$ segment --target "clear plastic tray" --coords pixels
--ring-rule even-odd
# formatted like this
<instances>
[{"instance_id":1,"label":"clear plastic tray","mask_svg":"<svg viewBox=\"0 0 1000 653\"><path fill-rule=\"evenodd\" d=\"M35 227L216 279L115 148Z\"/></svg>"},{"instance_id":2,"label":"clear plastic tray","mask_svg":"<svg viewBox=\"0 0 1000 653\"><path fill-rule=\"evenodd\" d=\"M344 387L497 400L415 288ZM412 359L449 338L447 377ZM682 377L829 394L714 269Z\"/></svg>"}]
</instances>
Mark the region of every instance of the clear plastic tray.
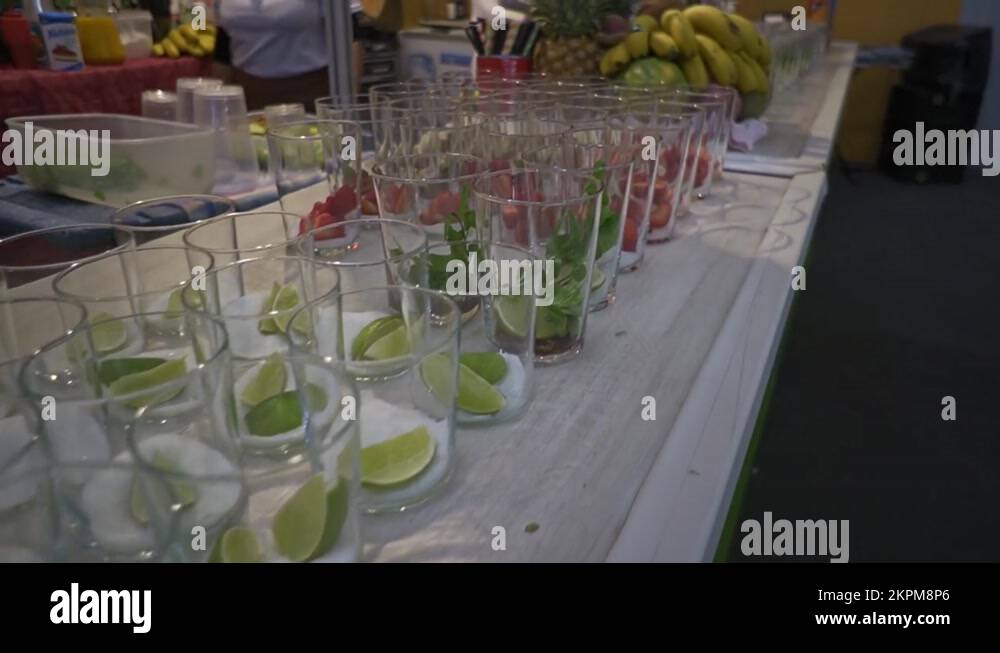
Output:
<instances>
[{"instance_id":1,"label":"clear plastic tray","mask_svg":"<svg viewBox=\"0 0 1000 653\"><path fill-rule=\"evenodd\" d=\"M127 115L109 114L74 114L70 115L24 116L6 119L8 128L20 131L24 139L25 124L30 122L34 132L60 130L110 131L110 167L107 176L92 176L89 165L47 165L17 166L18 172L27 184L35 188L85 201L120 207L136 201L169 195L210 193L213 187L215 162L213 132L207 128L173 122Z\"/></svg>"}]
</instances>

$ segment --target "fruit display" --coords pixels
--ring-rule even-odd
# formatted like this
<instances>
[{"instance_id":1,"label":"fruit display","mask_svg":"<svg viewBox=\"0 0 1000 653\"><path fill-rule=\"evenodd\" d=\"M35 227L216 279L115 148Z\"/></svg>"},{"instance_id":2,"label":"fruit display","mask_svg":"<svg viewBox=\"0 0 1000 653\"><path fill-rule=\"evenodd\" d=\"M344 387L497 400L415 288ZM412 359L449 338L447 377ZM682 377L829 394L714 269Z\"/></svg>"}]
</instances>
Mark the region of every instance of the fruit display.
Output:
<instances>
[{"instance_id":1,"label":"fruit display","mask_svg":"<svg viewBox=\"0 0 1000 653\"><path fill-rule=\"evenodd\" d=\"M604 17L597 41L607 48L599 60L598 69L603 76L620 80L627 85L641 87L657 85L686 86L699 91L712 84L733 87L739 91L743 100L741 118L759 117L767 107L770 97L770 76L771 46L752 21L736 14L727 13L711 5L696 5L684 8L683 3L672 0L642 2L635 18L630 22L619 15L609 14Z\"/></svg>"},{"instance_id":2,"label":"fruit display","mask_svg":"<svg viewBox=\"0 0 1000 653\"><path fill-rule=\"evenodd\" d=\"M598 73L603 47L622 45L616 35L625 33L629 23L622 15L627 15L630 2L626 0L536 0L532 14L541 27L543 34L533 52L534 71L558 76L580 76Z\"/></svg>"},{"instance_id":3,"label":"fruit display","mask_svg":"<svg viewBox=\"0 0 1000 653\"><path fill-rule=\"evenodd\" d=\"M153 45L153 55L160 57L179 58L182 54L197 57L211 56L214 52L216 39L216 27L208 24L204 30L197 30L189 25L182 25L171 30L165 38Z\"/></svg>"}]
</instances>

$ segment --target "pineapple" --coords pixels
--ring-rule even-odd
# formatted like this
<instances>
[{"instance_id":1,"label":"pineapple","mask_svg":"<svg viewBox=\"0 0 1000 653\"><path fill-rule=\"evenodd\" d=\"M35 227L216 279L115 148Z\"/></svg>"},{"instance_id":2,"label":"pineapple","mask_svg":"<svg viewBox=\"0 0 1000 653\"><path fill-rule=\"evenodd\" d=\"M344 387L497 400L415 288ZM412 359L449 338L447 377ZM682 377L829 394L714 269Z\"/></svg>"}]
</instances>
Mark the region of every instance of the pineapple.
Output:
<instances>
[{"instance_id":1,"label":"pineapple","mask_svg":"<svg viewBox=\"0 0 1000 653\"><path fill-rule=\"evenodd\" d=\"M594 40L604 18L613 12L628 16L629 0L534 0L533 16L543 29L543 35L534 50L533 63L535 71L557 76L599 75L599 62L604 49Z\"/></svg>"}]
</instances>

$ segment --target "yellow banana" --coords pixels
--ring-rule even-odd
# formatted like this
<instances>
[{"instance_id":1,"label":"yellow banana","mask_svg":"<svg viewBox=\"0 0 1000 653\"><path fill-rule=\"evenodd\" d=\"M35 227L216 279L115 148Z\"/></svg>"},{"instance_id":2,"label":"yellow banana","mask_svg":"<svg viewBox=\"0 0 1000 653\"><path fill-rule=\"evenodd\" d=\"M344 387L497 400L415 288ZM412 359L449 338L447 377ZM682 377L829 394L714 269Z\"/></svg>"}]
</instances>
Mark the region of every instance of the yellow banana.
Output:
<instances>
[{"instance_id":1,"label":"yellow banana","mask_svg":"<svg viewBox=\"0 0 1000 653\"><path fill-rule=\"evenodd\" d=\"M764 93L768 93L770 84L768 76L758 62L744 52L745 53L740 53L751 68L757 81L757 90Z\"/></svg>"},{"instance_id":2,"label":"yellow banana","mask_svg":"<svg viewBox=\"0 0 1000 653\"><path fill-rule=\"evenodd\" d=\"M657 56L663 58L670 60L676 60L680 55L680 51L677 42L669 35L662 31L652 32L650 39L650 46Z\"/></svg>"},{"instance_id":3,"label":"yellow banana","mask_svg":"<svg viewBox=\"0 0 1000 653\"><path fill-rule=\"evenodd\" d=\"M180 58L180 52L175 43L168 38L166 38L161 41L161 43L166 54L171 58Z\"/></svg>"},{"instance_id":4,"label":"yellow banana","mask_svg":"<svg viewBox=\"0 0 1000 653\"><path fill-rule=\"evenodd\" d=\"M754 59L759 59L761 52L761 37L754 24L744 17L737 14L728 14L729 19L736 25L740 33L740 37L743 44L742 50L746 52Z\"/></svg>"},{"instance_id":5,"label":"yellow banana","mask_svg":"<svg viewBox=\"0 0 1000 653\"><path fill-rule=\"evenodd\" d=\"M757 88L758 84L758 79L744 57L746 56L744 52L738 52L731 55L736 66L737 72L737 77L736 88L743 94L754 92Z\"/></svg>"},{"instance_id":6,"label":"yellow banana","mask_svg":"<svg viewBox=\"0 0 1000 653\"><path fill-rule=\"evenodd\" d=\"M740 50L743 46L740 29L734 24L726 14L716 7L708 5L696 5L687 8L682 12L697 33L709 36L725 49L734 52Z\"/></svg>"},{"instance_id":7,"label":"yellow banana","mask_svg":"<svg viewBox=\"0 0 1000 653\"><path fill-rule=\"evenodd\" d=\"M178 50L180 52L187 51L187 42L178 29L174 28L168 33L167 38Z\"/></svg>"},{"instance_id":8,"label":"yellow banana","mask_svg":"<svg viewBox=\"0 0 1000 653\"><path fill-rule=\"evenodd\" d=\"M199 34L198 39L199 45L206 54L212 54L214 51L216 41L216 37L206 34Z\"/></svg>"},{"instance_id":9,"label":"yellow banana","mask_svg":"<svg viewBox=\"0 0 1000 653\"><path fill-rule=\"evenodd\" d=\"M196 45L192 45L188 44L187 53L195 57L205 57L205 52L200 46Z\"/></svg>"},{"instance_id":10,"label":"yellow banana","mask_svg":"<svg viewBox=\"0 0 1000 653\"><path fill-rule=\"evenodd\" d=\"M738 77L736 66L731 57L718 43L711 38L703 34L697 34L696 39L698 43L700 55L715 81L723 86L732 86L736 84Z\"/></svg>"},{"instance_id":11,"label":"yellow banana","mask_svg":"<svg viewBox=\"0 0 1000 653\"><path fill-rule=\"evenodd\" d=\"M161 57L165 55L165 53L163 45L159 43L155 43L152 48L153 55L157 57Z\"/></svg>"},{"instance_id":12,"label":"yellow banana","mask_svg":"<svg viewBox=\"0 0 1000 653\"><path fill-rule=\"evenodd\" d=\"M664 11L661 17L661 26L665 32L671 36L677 44L682 57L686 58L690 58L698 53L698 47L695 38L695 32L690 23L679 10L674 9Z\"/></svg>"},{"instance_id":13,"label":"yellow banana","mask_svg":"<svg viewBox=\"0 0 1000 653\"><path fill-rule=\"evenodd\" d=\"M186 25L186 24L179 27L178 30L188 43L192 45L198 45L198 34L190 25Z\"/></svg>"},{"instance_id":14,"label":"yellow banana","mask_svg":"<svg viewBox=\"0 0 1000 653\"><path fill-rule=\"evenodd\" d=\"M680 66L691 88L695 90L702 90L706 88L710 82L708 72L700 55L697 54L692 57L680 61Z\"/></svg>"}]
</instances>

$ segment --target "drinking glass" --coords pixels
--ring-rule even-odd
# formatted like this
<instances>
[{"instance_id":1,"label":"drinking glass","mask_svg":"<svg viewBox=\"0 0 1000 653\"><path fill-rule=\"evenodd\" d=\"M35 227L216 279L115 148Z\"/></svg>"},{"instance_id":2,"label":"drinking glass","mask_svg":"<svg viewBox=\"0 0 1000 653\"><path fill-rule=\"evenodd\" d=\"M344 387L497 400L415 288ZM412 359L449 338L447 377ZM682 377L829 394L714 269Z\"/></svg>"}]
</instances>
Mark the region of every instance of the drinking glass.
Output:
<instances>
[{"instance_id":1,"label":"drinking glass","mask_svg":"<svg viewBox=\"0 0 1000 653\"><path fill-rule=\"evenodd\" d=\"M521 118L510 116L493 116L486 124L483 141L485 156L492 170L508 168L512 162L524 159L527 153L548 145L558 144L571 127L565 123L557 121L532 118Z\"/></svg>"},{"instance_id":2,"label":"drinking glass","mask_svg":"<svg viewBox=\"0 0 1000 653\"><path fill-rule=\"evenodd\" d=\"M537 258L552 262L554 272L546 277L545 284L553 284L552 303L539 302L535 324L535 361L544 364L561 362L577 356L583 347L597 242L601 198L604 188L592 175L550 167L528 169L502 170L485 174L476 181L475 190L480 238L525 247Z\"/></svg>"},{"instance_id":3,"label":"drinking glass","mask_svg":"<svg viewBox=\"0 0 1000 653\"><path fill-rule=\"evenodd\" d=\"M342 227L325 227L309 231L297 241L298 253L335 267L339 274L341 292L351 292L368 288L399 284L425 286L427 278L427 236L419 226L408 222L386 219L363 219L349 225L347 231Z\"/></svg>"},{"instance_id":4,"label":"drinking glass","mask_svg":"<svg viewBox=\"0 0 1000 653\"><path fill-rule=\"evenodd\" d=\"M415 111L408 114L402 126L404 153L408 155L425 155L455 153L471 154L481 150L480 142L485 122L485 115L464 111L460 109ZM382 161L396 157L381 157Z\"/></svg>"},{"instance_id":5,"label":"drinking glass","mask_svg":"<svg viewBox=\"0 0 1000 653\"><path fill-rule=\"evenodd\" d=\"M356 122L340 120L310 120L284 124L268 129L269 156L282 210L306 217L312 226L323 226L340 223L357 218L360 210L362 139L360 125Z\"/></svg>"},{"instance_id":6,"label":"drinking glass","mask_svg":"<svg viewBox=\"0 0 1000 653\"><path fill-rule=\"evenodd\" d=\"M452 153L433 153L380 159L373 162L372 175L381 216L413 223L423 230L431 240L466 240L474 237L476 222L470 198L475 179L487 168L484 160L469 155Z\"/></svg>"},{"instance_id":7,"label":"drinking glass","mask_svg":"<svg viewBox=\"0 0 1000 653\"><path fill-rule=\"evenodd\" d=\"M226 334L220 322L203 313L185 313L176 327L168 330L146 327L169 319L162 314L135 314L91 324L58 341L45 346L26 363L21 372L21 388L34 401L41 418L35 422L41 440L56 466L56 487L61 501L65 501L69 559L139 561L162 558L170 524L155 518L155 506L167 497L174 512L208 528L223 520L238 502L238 494L222 498L191 488L163 482L162 472L218 472L232 469L238 443L229 417L233 391ZM137 449L156 451L152 466L138 465L135 457Z\"/></svg>"},{"instance_id":8,"label":"drinking glass","mask_svg":"<svg viewBox=\"0 0 1000 653\"><path fill-rule=\"evenodd\" d=\"M460 425L472 426L493 424L515 419L525 410L533 395L534 331L537 293L543 295L537 299L544 300L545 265L524 248L489 241L471 240L434 244L429 247L430 271L428 284L431 289L444 293L456 303L463 315L460 349L460 382L456 419ZM475 388L465 395L460 391L463 383Z\"/></svg>"},{"instance_id":9,"label":"drinking glass","mask_svg":"<svg viewBox=\"0 0 1000 653\"><path fill-rule=\"evenodd\" d=\"M184 123L195 123L193 105L193 95L195 90L202 87L211 88L217 88L223 85L223 80L215 78L194 77L192 78L178 78L175 86L177 103L176 114L176 121Z\"/></svg>"},{"instance_id":10,"label":"drinking glass","mask_svg":"<svg viewBox=\"0 0 1000 653\"><path fill-rule=\"evenodd\" d=\"M181 231L201 222L236 211L236 205L231 199L222 196L193 194L160 197L138 201L124 207L113 213L109 220L114 225L123 225L129 228L137 245Z\"/></svg>"},{"instance_id":11,"label":"drinking glass","mask_svg":"<svg viewBox=\"0 0 1000 653\"><path fill-rule=\"evenodd\" d=\"M603 129L586 129L570 132L565 143L539 149L528 156L533 165L550 166L584 175L592 175L595 183L603 185L594 268L590 289L589 310L600 311L614 302L625 226L623 216L631 190L634 148L624 141L624 134ZM630 239L636 237L633 225L629 232Z\"/></svg>"},{"instance_id":12,"label":"drinking glass","mask_svg":"<svg viewBox=\"0 0 1000 653\"><path fill-rule=\"evenodd\" d=\"M50 562L59 560L58 546L59 534L59 515L58 502L54 495L51 470L37 444L29 444L4 464L0 460L0 563Z\"/></svg>"},{"instance_id":13,"label":"drinking glass","mask_svg":"<svg viewBox=\"0 0 1000 653\"><path fill-rule=\"evenodd\" d=\"M169 486L193 488L203 497L211 497L227 509L225 519L213 520L211 529L186 510L171 510L165 501L158 502L162 531L171 534L169 550L174 559L219 562L353 562L360 558L361 542L359 506L358 425L356 413L347 413L347 407L357 407L359 397L353 381L333 359L299 353L261 364L247 372L253 379L243 385L238 378L235 410L238 422L260 428L296 426L278 435L242 435L242 456L214 469L199 468L161 472ZM159 451L144 441L137 448L137 457L148 467L156 468ZM194 548L191 535L199 525L205 529L204 546ZM200 441L198 433L190 433L188 446L212 446ZM275 438L284 440L280 448L267 441ZM255 386L260 392L246 390Z\"/></svg>"},{"instance_id":14,"label":"drinking glass","mask_svg":"<svg viewBox=\"0 0 1000 653\"><path fill-rule=\"evenodd\" d=\"M253 143L243 87L235 85L207 86L201 85L193 90L193 122L198 125L212 128L215 136L215 193L229 195L248 191L256 188L259 171L257 153Z\"/></svg>"},{"instance_id":15,"label":"drinking glass","mask_svg":"<svg viewBox=\"0 0 1000 653\"><path fill-rule=\"evenodd\" d=\"M33 295L46 295L51 293L51 277L71 265L113 250L122 249L133 244L134 232L123 226L94 223L55 227L31 231L0 239L0 299L11 297L11 290L18 289L18 296Z\"/></svg>"},{"instance_id":16,"label":"drinking glass","mask_svg":"<svg viewBox=\"0 0 1000 653\"><path fill-rule=\"evenodd\" d=\"M225 215L194 226L184 232L182 239L186 249L211 253L217 268L247 258L285 255L295 252L294 241L312 227L302 215L279 211L251 211Z\"/></svg>"},{"instance_id":17,"label":"drinking glass","mask_svg":"<svg viewBox=\"0 0 1000 653\"><path fill-rule=\"evenodd\" d=\"M158 328L173 328L181 318L184 309L181 297L183 287L196 276L203 275L214 267L214 261L210 253L178 247L155 247L149 246L112 252L73 266L57 275L52 284L57 296L78 302L86 307L92 323L98 323L112 317L147 313L167 316L167 320Z\"/></svg>"},{"instance_id":18,"label":"drinking glass","mask_svg":"<svg viewBox=\"0 0 1000 653\"><path fill-rule=\"evenodd\" d=\"M317 327L310 332L288 332L295 350L304 350L343 362L359 389L361 503L368 512L402 511L426 500L444 484L454 467L455 451L454 433L456 399L464 391L458 374L461 313L455 303L445 295L426 289L401 286L392 286L347 293L335 292L305 306L293 319L306 319ZM465 391L478 396L475 388Z\"/></svg>"}]
</instances>

